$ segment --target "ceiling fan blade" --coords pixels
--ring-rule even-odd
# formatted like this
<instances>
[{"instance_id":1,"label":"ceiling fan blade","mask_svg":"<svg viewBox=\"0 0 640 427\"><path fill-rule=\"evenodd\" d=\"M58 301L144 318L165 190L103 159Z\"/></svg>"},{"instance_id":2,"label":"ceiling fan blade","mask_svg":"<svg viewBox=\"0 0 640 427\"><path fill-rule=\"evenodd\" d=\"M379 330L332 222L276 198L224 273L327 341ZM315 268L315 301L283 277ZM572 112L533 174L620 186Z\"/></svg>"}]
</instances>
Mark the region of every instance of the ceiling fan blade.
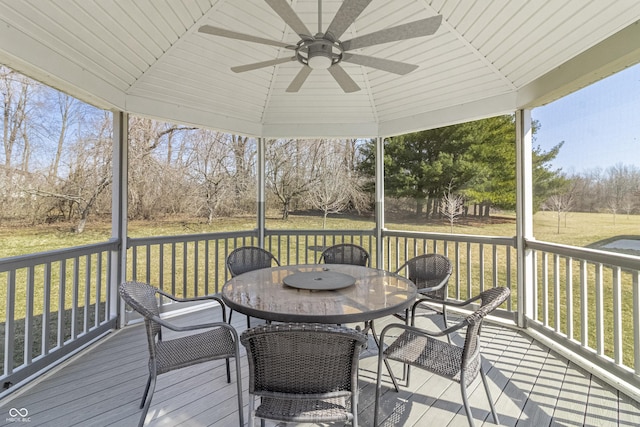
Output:
<instances>
[{"instance_id":1,"label":"ceiling fan blade","mask_svg":"<svg viewBox=\"0 0 640 427\"><path fill-rule=\"evenodd\" d=\"M407 74L418 68L418 65L411 64L385 59L368 56L353 54L344 52L342 59L343 62L348 62L373 68L401 75Z\"/></svg>"},{"instance_id":2,"label":"ceiling fan blade","mask_svg":"<svg viewBox=\"0 0 640 427\"><path fill-rule=\"evenodd\" d=\"M304 65L299 72L287 88L285 92L298 92L305 81L313 69L309 68L311 67Z\"/></svg>"},{"instance_id":3,"label":"ceiling fan blade","mask_svg":"<svg viewBox=\"0 0 640 427\"><path fill-rule=\"evenodd\" d=\"M292 49L294 49L297 47L278 41L272 40L232 31L217 27L210 26L208 25L204 25L199 28L198 32L229 38L246 41L263 44Z\"/></svg>"},{"instance_id":4,"label":"ceiling fan blade","mask_svg":"<svg viewBox=\"0 0 640 427\"><path fill-rule=\"evenodd\" d=\"M265 0L268 5L283 19L286 24L290 27L302 38L304 36L311 37L312 34L292 8L287 0Z\"/></svg>"},{"instance_id":5,"label":"ceiling fan blade","mask_svg":"<svg viewBox=\"0 0 640 427\"><path fill-rule=\"evenodd\" d=\"M238 73L249 71L276 65L297 60L295 56L293 57L278 58L271 60L256 63L239 66L231 67L231 71Z\"/></svg>"},{"instance_id":6,"label":"ceiling fan blade","mask_svg":"<svg viewBox=\"0 0 640 427\"><path fill-rule=\"evenodd\" d=\"M334 64L328 68L329 73L331 74L343 90L344 92L349 93L359 91L360 87L356 83L346 72L340 65Z\"/></svg>"},{"instance_id":7,"label":"ceiling fan blade","mask_svg":"<svg viewBox=\"0 0 640 427\"><path fill-rule=\"evenodd\" d=\"M350 1L344 1L331 22L325 33L325 36L334 42L340 38L346 30L357 18L362 12L371 2L371 0L354 0Z\"/></svg>"},{"instance_id":8,"label":"ceiling fan blade","mask_svg":"<svg viewBox=\"0 0 640 427\"><path fill-rule=\"evenodd\" d=\"M440 26L442 19L441 15L436 16L386 29L351 39L342 43L344 51L396 41L403 40L430 35L434 34Z\"/></svg>"}]
</instances>

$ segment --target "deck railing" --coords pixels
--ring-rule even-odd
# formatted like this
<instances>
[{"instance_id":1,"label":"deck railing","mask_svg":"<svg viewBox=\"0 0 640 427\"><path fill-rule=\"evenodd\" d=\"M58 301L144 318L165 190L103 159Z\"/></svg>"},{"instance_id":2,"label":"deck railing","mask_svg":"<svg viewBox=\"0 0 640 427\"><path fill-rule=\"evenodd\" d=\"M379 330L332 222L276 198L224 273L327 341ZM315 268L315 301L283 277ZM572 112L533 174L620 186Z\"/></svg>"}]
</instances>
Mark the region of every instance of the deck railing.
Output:
<instances>
[{"instance_id":1,"label":"deck railing","mask_svg":"<svg viewBox=\"0 0 640 427\"><path fill-rule=\"evenodd\" d=\"M116 241L14 257L0 260L0 300L5 301L0 313L0 336L3 343L1 360L3 392L41 370L51 366L116 326L116 317L108 299L114 255L118 247Z\"/></svg>"},{"instance_id":2,"label":"deck railing","mask_svg":"<svg viewBox=\"0 0 640 427\"><path fill-rule=\"evenodd\" d=\"M501 286L508 287L511 291L511 297L507 300L505 308L496 312L513 320L517 308L516 263L515 238L501 237L397 231L393 230L388 230L383 233L385 240L385 248L384 265L380 267L394 272L408 259L419 254L430 253L439 253L449 258L453 268L452 275L449 281L449 297L458 300L463 300L476 295L486 289Z\"/></svg>"},{"instance_id":3,"label":"deck railing","mask_svg":"<svg viewBox=\"0 0 640 427\"><path fill-rule=\"evenodd\" d=\"M0 286L0 295L5 301L0 332L3 341L2 382L6 388L53 364L116 326L115 309L109 295L115 295L112 272L117 265L118 243L111 242L0 260L0 272L4 277L4 286ZM528 325L536 332L590 361L596 366L635 384L640 385L640 263L636 257L528 240L527 248L533 250L535 262L533 285L536 300L534 312L527 314ZM463 300L491 287L504 286L511 288L512 296L497 313L515 322L518 296L515 238L383 230L383 257L378 257L375 230L265 230L265 246L284 264L317 263L321 250L338 242L358 243L370 252L373 267L394 271L407 259L423 253L442 253L452 261L453 271L449 284L449 298ZM235 247L258 244L257 230L128 239L126 279L148 282L178 296L197 296L218 292L229 277L225 264L226 257ZM173 306L165 305L163 310L171 310Z\"/></svg>"},{"instance_id":4,"label":"deck railing","mask_svg":"<svg viewBox=\"0 0 640 427\"><path fill-rule=\"evenodd\" d=\"M559 343L617 377L626 379L633 385L640 388L640 260L633 256L597 250L533 241L529 241L526 246L534 252L534 311L529 317L528 326Z\"/></svg>"}]
</instances>

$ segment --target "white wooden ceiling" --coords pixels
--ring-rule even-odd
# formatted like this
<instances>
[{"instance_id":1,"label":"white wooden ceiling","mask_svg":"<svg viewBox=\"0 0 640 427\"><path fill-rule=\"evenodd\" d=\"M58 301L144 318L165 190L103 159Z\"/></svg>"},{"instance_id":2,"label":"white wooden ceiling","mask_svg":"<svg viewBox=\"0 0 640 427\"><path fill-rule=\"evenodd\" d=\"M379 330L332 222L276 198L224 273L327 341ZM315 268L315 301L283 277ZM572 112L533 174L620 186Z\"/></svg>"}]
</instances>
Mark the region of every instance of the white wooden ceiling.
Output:
<instances>
[{"instance_id":1,"label":"white wooden ceiling","mask_svg":"<svg viewBox=\"0 0 640 427\"><path fill-rule=\"evenodd\" d=\"M263 0L0 0L0 62L96 106L177 122L182 122L245 135L271 137L368 137L393 135L511 112L519 108L540 105L640 61L640 0L562 0L374 0L340 39L345 39L440 14L444 19L435 35L360 49L357 53L416 64L419 69L403 76L342 62L342 66L362 89L354 93L344 93L326 70L314 70L298 93L284 92L302 65L295 62L243 73L231 73L230 67L291 55L291 50L198 33L198 28L205 24L292 44L300 39ZM310 30L317 30L317 0L292 0L291 5ZM343 1L323 0L322 22L326 29Z\"/></svg>"}]
</instances>

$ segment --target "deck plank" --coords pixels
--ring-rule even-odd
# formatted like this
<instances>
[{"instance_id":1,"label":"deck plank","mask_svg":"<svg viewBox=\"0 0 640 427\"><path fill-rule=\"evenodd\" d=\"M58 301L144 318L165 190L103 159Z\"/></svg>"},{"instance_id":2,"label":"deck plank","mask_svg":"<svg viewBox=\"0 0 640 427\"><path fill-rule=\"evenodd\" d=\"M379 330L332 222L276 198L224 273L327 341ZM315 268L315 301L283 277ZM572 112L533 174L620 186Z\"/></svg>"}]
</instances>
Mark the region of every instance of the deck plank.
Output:
<instances>
[{"instance_id":1,"label":"deck plank","mask_svg":"<svg viewBox=\"0 0 640 427\"><path fill-rule=\"evenodd\" d=\"M629 397L623 393L619 393L619 426L640 426L640 403Z\"/></svg>"},{"instance_id":2,"label":"deck plank","mask_svg":"<svg viewBox=\"0 0 640 427\"><path fill-rule=\"evenodd\" d=\"M556 403L551 426L583 426L585 422L586 402L585 396L589 394L590 379L590 375L585 371L578 367L573 363L569 362L565 375L562 382L559 396Z\"/></svg>"},{"instance_id":3,"label":"deck plank","mask_svg":"<svg viewBox=\"0 0 640 427\"><path fill-rule=\"evenodd\" d=\"M610 425L633 426L640 425L640 403L624 395L513 328L485 323L482 339L483 365L487 374L490 390L502 425L520 426L557 425ZM113 333L108 337L0 402L1 408L28 408L31 426L63 425L68 426L132 426L137 424L140 414L139 404L147 377L147 354L144 327L138 324ZM232 382L227 385L224 361L215 361L160 375L147 420L147 426L206 426L225 427L238 426L235 372L232 363ZM466 416L463 408L458 384L414 368L407 388L402 380L399 394L392 390L388 374L383 369L382 421L384 426L466 425ZM377 348L371 336L368 348L363 352L360 363L360 381L359 418L361 426L372 426L377 365ZM476 425L494 425L482 383L476 379L469 389L469 397ZM171 319L178 324L201 323L219 319L219 309L195 312ZM245 421L247 416L248 394L248 377L247 360L241 345L241 362ZM246 327L246 318L235 314L232 322L240 334ZM438 327L439 316L424 316L421 327ZM390 317L375 322L378 330L397 319ZM402 366L394 363L394 373L401 376ZM0 416L0 426L15 424ZM279 425L268 421L267 427ZM252 326L260 322L252 318ZM455 337L454 342L461 342L460 337Z\"/></svg>"},{"instance_id":4,"label":"deck plank","mask_svg":"<svg viewBox=\"0 0 640 427\"><path fill-rule=\"evenodd\" d=\"M568 362L558 357L548 354L544 364L531 390L527 401L523 409L523 413L527 415L526 419L521 419L516 426L531 427L548 426L551 422L562 384L562 379L566 376Z\"/></svg>"},{"instance_id":5,"label":"deck plank","mask_svg":"<svg viewBox=\"0 0 640 427\"><path fill-rule=\"evenodd\" d=\"M585 419L585 426L609 426L618 424L618 392L592 374L589 392L587 399L587 407Z\"/></svg>"}]
</instances>

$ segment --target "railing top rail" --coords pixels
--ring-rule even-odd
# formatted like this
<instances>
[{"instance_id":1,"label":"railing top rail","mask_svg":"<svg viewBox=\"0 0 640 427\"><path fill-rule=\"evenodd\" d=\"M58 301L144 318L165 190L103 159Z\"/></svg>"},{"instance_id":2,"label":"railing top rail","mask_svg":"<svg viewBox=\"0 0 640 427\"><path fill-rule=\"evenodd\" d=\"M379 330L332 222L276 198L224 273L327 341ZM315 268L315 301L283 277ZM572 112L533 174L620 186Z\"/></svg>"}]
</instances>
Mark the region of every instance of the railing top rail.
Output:
<instances>
[{"instance_id":1,"label":"railing top rail","mask_svg":"<svg viewBox=\"0 0 640 427\"><path fill-rule=\"evenodd\" d=\"M382 231L383 237L389 236L411 238L417 238L439 240L458 242L497 245L504 245L516 247L516 241L515 237L497 236L468 235L460 234L435 233L431 232L424 232L393 230L386 229Z\"/></svg>"},{"instance_id":2,"label":"railing top rail","mask_svg":"<svg viewBox=\"0 0 640 427\"><path fill-rule=\"evenodd\" d=\"M620 267L629 270L640 270L640 257L636 256L588 248L582 248L554 243L543 242L535 240L526 240L526 247L530 249L551 252L563 256L585 260L589 262L598 263Z\"/></svg>"},{"instance_id":3,"label":"railing top rail","mask_svg":"<svg viewBox=\"0 0 640 427\"><path fill-rule=\"evenodd\" d=\"M375 229L338 229L340 230L332 229L315 230L283 229L265 229L265 235L271 235L275 236L282 235L315 235L313 236L322 235L330 236L337 235L346 235L369 236L375 235Z\"/></svg>"},{"instance_id":4,"label":"railing top rail","mask_svg":"<svg viewBox=\"0 0 640 427\"><path fill-rule=\"evenodd\" d=\"M223 239L237 238L257 236L257 230L244 230L240 231L220 232L187 234L182 235L162 236L142 237L128 238L128 247L137 246L158 244L177 243L208 240Z\"/></svg>"},{"instance_id":5,"label":"railing top rail","mask_svg":"<svg viewBox=\"0 0 640 427\"><path fill-rule=\"evenodd\" d=\"M110 250L114 250L118 248L119 243L118 239L110 239L110 241L73 247L54 250L11 257L0 260L0 272L29 267L63 260L75 257L98 253Z\"/></svg>"}]
</instances>

